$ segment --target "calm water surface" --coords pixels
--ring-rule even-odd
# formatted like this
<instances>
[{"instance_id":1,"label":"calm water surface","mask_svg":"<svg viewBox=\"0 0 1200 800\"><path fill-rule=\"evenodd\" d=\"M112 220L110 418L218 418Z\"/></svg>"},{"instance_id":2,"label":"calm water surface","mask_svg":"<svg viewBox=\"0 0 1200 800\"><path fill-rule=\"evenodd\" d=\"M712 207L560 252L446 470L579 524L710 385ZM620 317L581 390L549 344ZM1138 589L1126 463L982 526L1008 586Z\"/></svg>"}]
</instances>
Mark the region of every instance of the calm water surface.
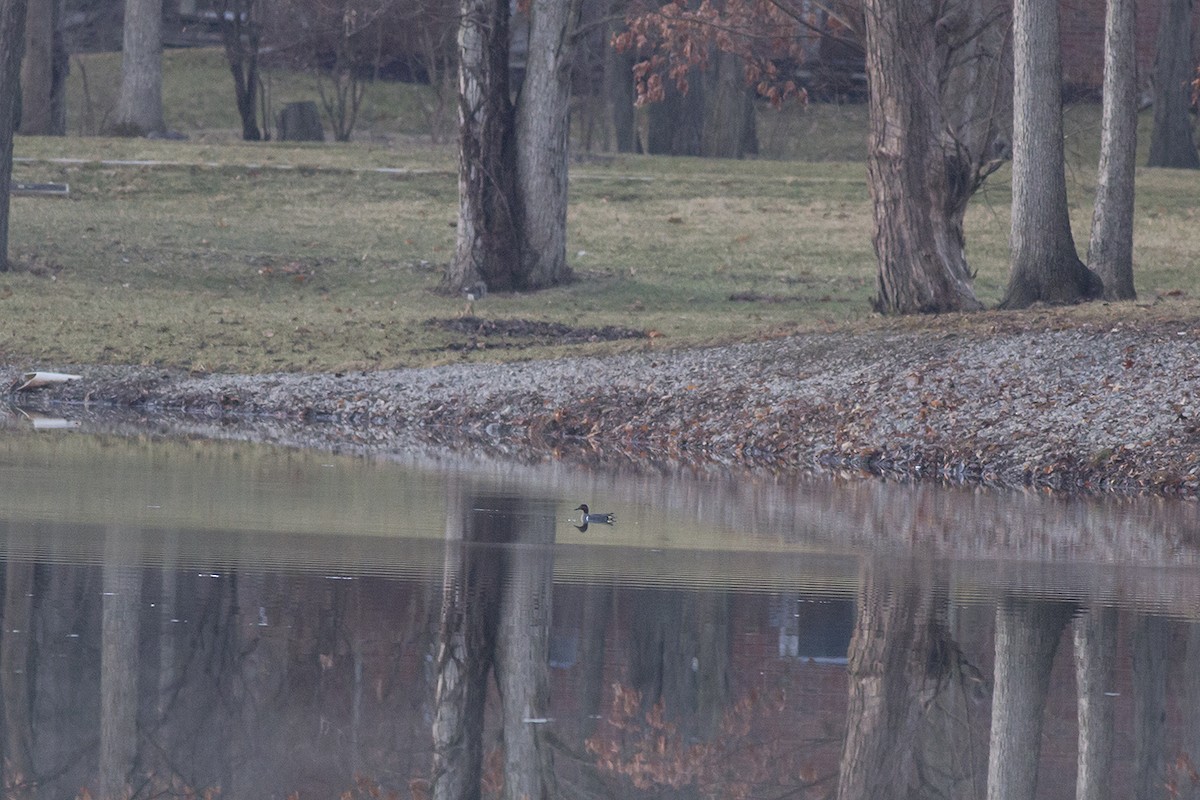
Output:
<instances>
[{"instance_id":1,"label":"calm water surface","mask_svg":"<svg viewBox=\"0 0 1200 800\"><path fill-rule=\"evenodd\" d=\"M368 460L245 444L0 429L0 543L4 555L0 677L5 798L218 796L222 798L455 797L684 798L1075 797L1078 782L1102 797L1195 797L1200 752L1200 576L1195 503L1068 501L1036 495L891 486L864 480L810 482L710 471L596 470L408 454ZM616 515L616 525L577 529L579 502Z\"/></svg>"}]
</instances>

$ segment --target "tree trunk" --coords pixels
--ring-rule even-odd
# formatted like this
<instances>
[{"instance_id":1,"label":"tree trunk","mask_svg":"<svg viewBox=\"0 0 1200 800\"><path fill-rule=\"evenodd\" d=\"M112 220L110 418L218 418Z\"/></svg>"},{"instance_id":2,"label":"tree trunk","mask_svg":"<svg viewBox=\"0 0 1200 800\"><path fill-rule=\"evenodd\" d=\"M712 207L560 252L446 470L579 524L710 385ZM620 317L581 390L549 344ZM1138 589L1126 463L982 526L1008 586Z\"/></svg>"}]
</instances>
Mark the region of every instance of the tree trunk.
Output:
<instances>
[{"instance_id":1,"label":"tree trunk","mask_svg":"<svg viewBox=\"0 0 1200 800\"><path fill-rule=\"evenodd\" d=\"M1167 650L1169 646L1168 622L1165 618L1156 616L1137 616L1133 629L1134 749L1135 770L1133 800L1152 800L1164 796L1166 781L1166 710Z\"/></svg>"},{"instance_id":2,"label":"tree trunk","mask_svg":"<svg viewBox=\"0 0 1200 800\"><path fill-rule=\"evenodd\" d=\"M1111 768L1115 711L1114 677L1117 641L1117 609L1096 606L1074 621L1074 651L1077 697L1078 732L1076 800L1107 800L1111 795Z\"/></svg>"},{"instance_id":3,"label":"tree trunk","mask_svg":"<svg viewBox=\"0 0 1200 800\"><path fill-rule=\"evenodd\" d=\"M165 132L162 101L162 40L161 36L162 0L125 0L125 13L123 29L122 77L112 132L122 136L142 136Z\"/></svg>"},{"instance_id":4,"label":"tree trunk","mask_svg":"<svg viewBox=\"0 0 1200 800\"><path fill-rule=\"evenodd\" d=\"M1013 13L1014 49L1014 125L1012 179L1011 267L1009 284L1000 308L1024 308L1036 302L1067 304L1099 297L1104 289L1100 278L1081 262L1075 248L1068 213L1063 146L1059 20L1058 4L1041 0L1015 0Z\"/></svg>"},{"instance_id":5,"label":"tree trunk","mask_svg":"<svg viewBox=\"0 0 1200 800\"><path fill-rule=\"evenodd\" d=\"M260 12L257 0L224 0L217 9L221 19L221 28L225 54L234 81L236 104L243 129L242 136L244 141L258 141L265 138L258 125L257 95L259 82L258 59L261 36L258 16Z\"/></svg>"},{"instance_id":6,"label":"tree trunk","mask_svg":"<svg viewBox=\"0 0 1200 800\"><path fill-rule=\"evenodd\" d=\"M606 40L604 65L605 77L605 88L610 108L617 152L622 153L632 153L637 152L635 101L633 70L636 58L632 52L619 52L610 42ZM619 30L620 26L614 21L611 25L610 34Z\"/></svg>"},{"instance_id":7,"label":"tree trunk","mask_svg":"<svg viewBox=\"0 0 1200 800\"><path fill-rule=\"evenodd\" d=\"M971 287L971 274L965 256L962 214L973 188L966 163L947 156L943 146L947 128L939 100L929 89L941 85L932 0L866 0L867 66L870 85L870 131L868 169L874 221L873 241L878 262L876 309L884 314L976 310L982 308Z\"/></svg>"},{"instance_id":8,"label":"tree trunk","mask_svg":"<svg viewBox=\"0 0 1200 800\"><path fill-rule=\"evenodd\" d=\"M459 167L458 190L459 204L455 253L442 284L444 288L455 293L482 280L490 290L512 290L519 287L519 253L518 240L513 111L509 98L508 57L509 3L505 0L461 0L458 40L459 56Z\"/></svg>"},{"instance_id":9,"label":"tree trunk","mask_svg":"<svg viewBox=\"0 0 1200 800\"><path fill-rule=\"evenodd\" d=\"M1105 30L1105 55L1101 147L1096 196L1087 265L1103 280L1105 297L1109 299L1132 299L1136 297L1133 281L1132 255L1138 94L1135 41L1136 0L1108 0Z\"/></svg>"},{"instance_id":10,"label":"tree trunk","mask_svg":"<svg viewBox=\"0 0 1200 800\"><path fill-rule=\"evenodd\" d=\"M1158 33L1156 56L1153 75L1154 99L1154 120L1147 166L1200 169L1200 158L1195 145L1190 116L1191 82L1195 77L1195 66L1192 60L1191 37L1194 0L1164 0L1162 16Z\"/></svg>"},{"instance_id":11,"label":"tree trunk","mask_svg":"<svg viewBox=\"0 0 1200 800\"><path fill-rule=\"evenodd\" d=\"M712 65L705 76L707 104L701 151L706 157L739 159L758 152L753 90L747 88L740 58L736 54L722 53L715 57Z\"/></svg>"},{"instance_id":12,"label":"tree trunk","mask_svg":"<svg viewBox=\"0 0 1200 800\"><path fill-rule=\"evenodd\" d=\"M13 153L13 138L20 115L20 78L24 41L24 33L26 13L26 0L0 0L0 273L9 270L8 245L11 178Z\"/></svg>"},{"instance_id":13,"label":"tree trunk","mask_svg":"<svg viewBox=\"0 0 1200 800\"><path fill-rule=\"evenodd\" d=\"M1072 607L1061 603L1005 598L997 609L996 618L994 683L987 786L987 800L1033 800L1036 796L1043 716L1054 657L1062 631L1072 614Z\"/></svg>"},{"instance_id":14,"label":"tree trunk","mask_svg":"<svg viewBox=\"0 0 1200 800\"><path fill-rule=\"evenodd\" d=\"M517 546L507 550L501 617L498 626L495 667L502 704L504 755L504 800L548 800L557 796L554 773L552 744L547 738L546 718L549 710L549 672L548 667L551 597L554 558L555 520L553 505L522 503L515 537Z\"/></svg>"},{"instance_id":15,"label":"tree trunk","mask_svg":"<svg viewBox=\"0 0 1200 800\"><path fill-rule=\"evenodd\" d=\"M19 132L26 135L65 135L65 104L64 95L67 59L59 27L61 16L61 0L44 0L27 9L25 40L25 54L21 75L22 97L22 109Z\"/></svg>"},{"instance_id":16,"label":"tree trunk","mask_svg":"<svg viewBox=\"0 0 1200 800\"><path fill-rule=\"evenodd\" d=\"M702 153L705 99L704 82L699 69L693 69L689 74L689 90L686 94L680 91L671 79L664 82L664 100L648 105L647 112L648 118L646 152L653 155L698 156Z\"/></svg>"},{"instance_id":17,"label":"tree trunk","mask_svg":"<svg viewBox=\"0 0 1200 800\"><path fill-rule=\"evenodd\" d=\"M516 113L517 157L517 190L520 201L520 250L522 262L518 289L537 289L561 284L569 280L571 273L566 260L566 228L567 220L571 78L575 47L574 39L581 12L581 0L533 0L529 7L530 21L529 46L525 76Z\"/></svg>"}]
</instances>

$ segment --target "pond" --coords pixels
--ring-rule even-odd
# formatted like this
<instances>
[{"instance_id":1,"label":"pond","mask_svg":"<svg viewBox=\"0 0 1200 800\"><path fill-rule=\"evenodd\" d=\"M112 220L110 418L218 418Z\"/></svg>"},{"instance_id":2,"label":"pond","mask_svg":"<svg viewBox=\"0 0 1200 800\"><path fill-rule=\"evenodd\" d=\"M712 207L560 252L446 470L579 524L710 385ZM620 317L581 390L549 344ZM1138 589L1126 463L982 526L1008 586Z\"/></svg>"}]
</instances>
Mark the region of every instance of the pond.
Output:
<instances>
[{"instance_id":1,"label":"pond","mask_svg":"<svg viewBox=\"0 0 1200 800\"><path fill-rule=\"evenodd\" d=\"M186 435L168 437L161 428L32 430L22 418L0 429L0 540L5 563L0 661L5 797L400 798L506 796L593 798L1075 797L1077 781L1110 797L1186 797L1200 785L1200 583L1197 504L1152 500L1073 500L1039 494L895 485L856 478L811 479L639 464L606 470L554 459L532 464L434 452L376 451L369 457ZM616 515L614 524L579 525L579 503Z\"/></svg>"}]
</instances>

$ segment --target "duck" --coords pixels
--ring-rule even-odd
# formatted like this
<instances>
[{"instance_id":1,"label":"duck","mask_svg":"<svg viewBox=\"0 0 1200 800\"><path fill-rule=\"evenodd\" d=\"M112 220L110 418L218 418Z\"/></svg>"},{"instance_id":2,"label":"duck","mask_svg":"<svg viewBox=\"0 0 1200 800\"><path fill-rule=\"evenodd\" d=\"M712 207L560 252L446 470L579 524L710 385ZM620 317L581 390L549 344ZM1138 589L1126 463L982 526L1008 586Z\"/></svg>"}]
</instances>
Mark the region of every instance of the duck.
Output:
<instances>
[{"instance_id":1,"label":"duck","mask_svg":"<svg viewBox=\"0 0 1200 800\"><path fill-rule=\"evenodd\" d=\"M610 513L591 513L587 504L581 504L573 510L582 511L581 525L575 525L581 531L586 531L589 524L598 524L613 525L615 521L615 516Z\"/></svg>"}]
</instances>

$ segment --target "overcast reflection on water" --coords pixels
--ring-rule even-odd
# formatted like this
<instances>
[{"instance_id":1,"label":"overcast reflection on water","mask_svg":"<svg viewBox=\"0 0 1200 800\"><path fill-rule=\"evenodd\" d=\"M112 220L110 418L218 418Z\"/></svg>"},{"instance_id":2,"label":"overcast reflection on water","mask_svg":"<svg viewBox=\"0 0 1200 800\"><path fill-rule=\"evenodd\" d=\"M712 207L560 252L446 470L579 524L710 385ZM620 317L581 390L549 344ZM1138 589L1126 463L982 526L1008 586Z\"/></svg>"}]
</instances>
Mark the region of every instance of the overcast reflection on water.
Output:
<instances>
[{"instance_id":1,"label":"overcast reflection on water","mask_svg":"<svg viewBox=\"0 0 1200 800\"><path fill-rule=\"evenodd\" d=\"M734 798L1077 797L1195 797L1200 733L1200 602L1195 503L1065 501L1036 495L890 486L867 480L802 481L758 475L642 468L616 472L406 454L375 460L211 441L0 431L0 542L5 560L0 662L5 798L217 796L222 798L409 797ZM576 529L580 501L617 516L616 525Z\"/></svg>"}]
</instances>

